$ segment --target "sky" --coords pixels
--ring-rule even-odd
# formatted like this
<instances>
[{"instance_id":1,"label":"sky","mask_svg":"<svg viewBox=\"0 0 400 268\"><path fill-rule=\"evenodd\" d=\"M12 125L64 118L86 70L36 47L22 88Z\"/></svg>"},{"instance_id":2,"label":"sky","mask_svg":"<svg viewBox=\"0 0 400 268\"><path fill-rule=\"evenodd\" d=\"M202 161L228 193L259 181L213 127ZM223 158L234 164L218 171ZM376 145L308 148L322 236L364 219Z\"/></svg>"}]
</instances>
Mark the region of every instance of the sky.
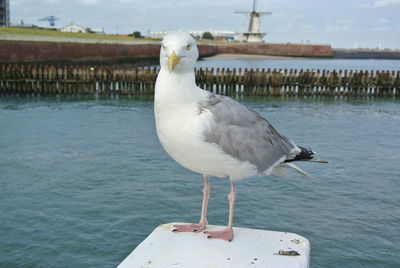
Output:
<instances>
[{"instance_id":1,"label":"sky","mask_svg":"<svg viewBox=\"0 0 400 268\"><path fill-rule=\"evenodd\" d=\"M56 22L56 26L64 26L72 22L82 26L94 29L104 29L106 33L115 34L127 34L138 30L145 36L148 31L193 30L225 30L242 32L247 30L249 18L243 14L236 14L235 11L250 11L252 7L252 0L231 0L227 1L215 0L10 0L11 23L19 23L22 19L25 24L34 24L47 27L48 23L37 21L45 16L54 15L61 19ZM261 22L261 31L268 33L263 40L273 43L298 43L329 44L336 48L381 48L400 49L400 0L267 0L257 0L256 11L270 11L273 15L263 16Z\"/></svg>"}]
</instances>

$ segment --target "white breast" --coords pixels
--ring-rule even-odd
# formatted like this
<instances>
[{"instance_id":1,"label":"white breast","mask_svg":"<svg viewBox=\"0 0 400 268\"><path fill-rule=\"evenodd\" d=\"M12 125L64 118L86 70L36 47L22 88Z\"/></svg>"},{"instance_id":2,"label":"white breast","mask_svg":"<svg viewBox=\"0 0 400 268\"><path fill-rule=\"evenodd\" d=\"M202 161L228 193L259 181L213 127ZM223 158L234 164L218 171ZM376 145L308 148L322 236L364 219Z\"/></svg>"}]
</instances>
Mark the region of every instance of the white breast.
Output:
<instances>
[{"instance_id":1,"label":"white breast","mask_svg":"<svg viewBox=\"0 0 400 268\"><path fill-rule=\"evenodd\" d=\"M170 99L166 101L162 99L158 99L156 94L155 105L155 113L157 134L161 144L167 153L177 162L192 171L202 174L219 177L225 177L229 176L235 179L240 179L258 174L257 173L255 166L249 163L241 161L227 154L215 144L205 142L203 136L204 130L213 119L211 113L207 112L200 113L196 102L190 101L180 102Z\"/></svg>"}]
</instances>

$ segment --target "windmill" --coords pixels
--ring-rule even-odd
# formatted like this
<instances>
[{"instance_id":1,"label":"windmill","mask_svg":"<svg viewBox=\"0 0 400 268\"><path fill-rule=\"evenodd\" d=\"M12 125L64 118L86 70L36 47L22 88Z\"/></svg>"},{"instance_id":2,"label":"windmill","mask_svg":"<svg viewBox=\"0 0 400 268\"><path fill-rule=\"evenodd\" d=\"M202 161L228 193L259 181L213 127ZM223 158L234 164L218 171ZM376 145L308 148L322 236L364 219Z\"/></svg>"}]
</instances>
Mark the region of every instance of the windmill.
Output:
<instances>
[{"instance_id":1,"label":"windmill","mask_svg":"<svg viewBox=\"0 0 400 268\"><path fill-rule=\"evenodd\" d=\"M269 15L273 13L269 12L258 12L255 10L256 6L256 0L253 0L253 9L251 12L245 11L237 11L234 13L245 14L246 14L250 16L250 20L248 30L248 32L245 32L244 35L247 42L263 42L263 37L267 34L260 31L260 17L263 15Z\"/></svg>"},{"instance_id":2,"label":"windmill","mask_svg":"<svg viewBox=\"0 0 400 268\"><path fill-rule=\"evenodd\" d=\"M40 19L38 20L40 21L48 21L50 26L50 27L54 27L55 25L55 21L60 19L54 16L48 16Z\"/></svg>"}]
</instances>

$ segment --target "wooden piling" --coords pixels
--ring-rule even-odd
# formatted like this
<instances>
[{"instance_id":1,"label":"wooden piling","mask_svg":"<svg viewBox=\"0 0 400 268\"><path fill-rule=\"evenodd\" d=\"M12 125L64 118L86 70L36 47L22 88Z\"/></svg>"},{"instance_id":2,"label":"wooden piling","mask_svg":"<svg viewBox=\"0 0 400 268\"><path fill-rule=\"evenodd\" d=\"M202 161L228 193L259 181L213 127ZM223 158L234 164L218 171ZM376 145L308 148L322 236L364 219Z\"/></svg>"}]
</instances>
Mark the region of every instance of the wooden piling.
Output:
<instances>
[{"instance_id":1,"label":"wooden piling","mask_svg":"<svg viewBox=\"0 0 400 268\"><path fill-rule=\"evenodd\" d=\"M281 69L253 69L199 68L195 70L196 76L196 83L201 87L207 90L226 95L265 96L357 96L398 97L400 85L400 71L339 70ZM153 67L133 68L114 66L103 66L99 65L93 66L34 64L0 64L0 94L19 94L62 95L76 94L81 95L120 95L153 94L158 68Z\"/></svg>"}]
</instances>

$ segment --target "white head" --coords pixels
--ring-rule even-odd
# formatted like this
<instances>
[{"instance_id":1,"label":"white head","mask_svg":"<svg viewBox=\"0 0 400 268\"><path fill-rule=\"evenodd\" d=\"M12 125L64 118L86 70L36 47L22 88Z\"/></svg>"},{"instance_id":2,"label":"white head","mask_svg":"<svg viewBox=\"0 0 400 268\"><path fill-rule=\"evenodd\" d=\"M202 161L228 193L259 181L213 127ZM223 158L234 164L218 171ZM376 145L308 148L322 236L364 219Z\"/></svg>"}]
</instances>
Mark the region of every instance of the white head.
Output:
<instances>
[{"instance_id":1,"label":"white head","mask_svg":"<svg viewBox=\"0 0 400 268\"><path fill-rule=\"evenodd\" d=\"M193 72L194 70L195 64L198 58L199 54L196 43L192 36L187 33L180 32L178 33L171 33L164 36L160 53L160 61L161 69L176 73Z\"/></svg>"}]
</instances>

